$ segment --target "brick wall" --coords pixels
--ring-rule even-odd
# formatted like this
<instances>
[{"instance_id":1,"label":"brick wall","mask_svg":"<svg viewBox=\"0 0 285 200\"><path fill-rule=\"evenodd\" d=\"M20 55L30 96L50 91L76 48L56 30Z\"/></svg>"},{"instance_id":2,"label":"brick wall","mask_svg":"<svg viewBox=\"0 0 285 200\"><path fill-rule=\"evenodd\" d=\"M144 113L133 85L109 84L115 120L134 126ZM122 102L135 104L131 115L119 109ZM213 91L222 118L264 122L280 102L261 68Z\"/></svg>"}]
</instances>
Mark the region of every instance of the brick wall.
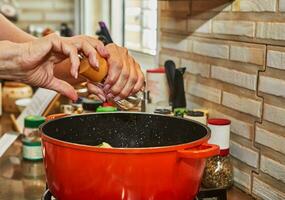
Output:
<instances>
[{"instance_id":1,"label":"brick wall","mask_svg":"<svg viewBox=\"0 0 285 200\"><path fill-rule=\"evenodd\" d=\"M27 29L28 25L33 25L45 28L49 27L57 30L62 22L68 23L72 28L74 24L74 0L51 0L47 1L39 0L17 0L15 5L18 11L18 21L16 25L23 29Z\"/></svg>"},{"instance_id":2,"label":"brick wall","mask_svg":"<svg viewBox=\"0 0 285 200\"><path fill-rule=\"evenodd\" d=\"M160 65L167 59L173 59L178 66L184 66L188 69L185 78L186 92L188 108L209 108L211 117L226 117L232 121L231 130L231 153L234 165L235 183L240 188L258 198L273 200L285 199L285 137L285 0L237 0L233 1L227 0L175 0L171 1L160 1L160 28L161 36Z\"/></svg>"}]
</instances>

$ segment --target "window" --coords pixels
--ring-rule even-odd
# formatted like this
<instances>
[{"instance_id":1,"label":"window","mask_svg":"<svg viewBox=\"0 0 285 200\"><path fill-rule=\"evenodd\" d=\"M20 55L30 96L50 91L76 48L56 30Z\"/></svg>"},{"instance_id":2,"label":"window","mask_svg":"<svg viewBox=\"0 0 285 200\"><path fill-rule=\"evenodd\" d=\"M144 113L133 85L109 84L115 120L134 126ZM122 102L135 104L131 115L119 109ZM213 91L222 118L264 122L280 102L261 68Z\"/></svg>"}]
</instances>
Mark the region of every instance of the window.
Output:
<instances>
[{"instance_id":1,"label":"window","mask_svg":"<svg viewBox=\"0 0 285 200\"><path fill-rule=\"evenodd\" d=\"M156 55L157 49L157 0L75 0L77 4L76 16L80 16L76 21L77 33L84 34L95 34L98 28L98 21L102 20L106 22L110 30L113 41L118 44L124 46L130 50L132 54L144 69L156 67L157 63L157 59Z\"/></svg>"},{"instance_id":2,"label":"window","mask_svg":"<svg viewBox=\"0 0 285 200\"><path fill-rule=\"evenodd\" d=\"M132 50L145 53L152 55L156 55L157 39L157 0L125 0L124 5L124 46Z\"/></svg>"}]
</instances>

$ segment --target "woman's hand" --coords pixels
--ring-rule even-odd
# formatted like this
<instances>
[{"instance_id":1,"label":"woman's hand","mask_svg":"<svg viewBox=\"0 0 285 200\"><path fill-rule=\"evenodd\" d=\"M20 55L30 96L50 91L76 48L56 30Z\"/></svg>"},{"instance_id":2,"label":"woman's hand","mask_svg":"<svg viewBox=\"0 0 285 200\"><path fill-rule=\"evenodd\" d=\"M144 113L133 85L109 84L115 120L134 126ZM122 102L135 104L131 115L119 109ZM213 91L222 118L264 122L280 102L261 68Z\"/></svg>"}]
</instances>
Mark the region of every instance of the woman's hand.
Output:
<instances>
[{"instance_id":1,"label":"woman's hand","mask_svg":"<svg viewBox=\"0 0 285 200\"><path fill-rule=\"evenodd\" d=\"M73 100L77 100L77 95L75 90L70 84L63 80L54 76L54 70L55 66L69 58L69 63L72 67L66 66L71 74L76 80L78 76L78 70L80 63L78 53L84 53L88 59L90 64L95 68L100 67L96 58L97 52L108 61L109 67L108 75L104 83L104 89L100 88L88 82L88 87L90 91L98 95L104 101L108 98L114 98L114 100L119 100L139 91L143 85L144 77L140 67L128 53L127 49L111 44L104 47L103 43L94 37L82 36L77 36L69 38L58 37L55 33L51 35L25 43L14 43L7 41L0 42L0 76L1 78L21 81L31 85L54 90L68 97Z\"/></svg>"},{"instance_id":2,"label":"woman's hand","mask_svg":"<svg viewBox=\"0 0 285 200\"><path fill-rule=\"evenodd\" d=\"M55 34L52 34L45 37L26 43L14 43L6 41L0 43L1 54L0 55L0 62L5 66L1 73L1 77L3 78L22 81L31 85L51 89L57 91L73 100L77 100L77 94L73 87L68 83L55 77L53 71L56 64L61 62L69 57L71 65L70 72L73 77L77 80L80 61L78 56L79 50L88 57L90 63L94 68L99 67L96 58L96 53L99 52L101 56L108 58L109 55L103 44L99 40L91 39L90 40L84 39L80 36L69 38L64 38L60 37Z\"/></svg>"},{"instance_id":3,"label":"woman's hand","mask_svg":"<svg viewBox=\"0 0 285 200\"><path fill-rule=\"evenodd\" d=\"M100 99L104 101L109 98L114 98L115 101L122 99L132 94L136 93L143 87L144 81L144 76L142 72L138 63L136 63L132 56L128 55L128 51L126 48L120 47L114 44L110 44L106 46L106 48L109 54L107 61L109 65L109 69L107 77L104 83L104 87L103 89L91 83L87 84L89 91L98 95Z\"/></svg>"}]
</instances>

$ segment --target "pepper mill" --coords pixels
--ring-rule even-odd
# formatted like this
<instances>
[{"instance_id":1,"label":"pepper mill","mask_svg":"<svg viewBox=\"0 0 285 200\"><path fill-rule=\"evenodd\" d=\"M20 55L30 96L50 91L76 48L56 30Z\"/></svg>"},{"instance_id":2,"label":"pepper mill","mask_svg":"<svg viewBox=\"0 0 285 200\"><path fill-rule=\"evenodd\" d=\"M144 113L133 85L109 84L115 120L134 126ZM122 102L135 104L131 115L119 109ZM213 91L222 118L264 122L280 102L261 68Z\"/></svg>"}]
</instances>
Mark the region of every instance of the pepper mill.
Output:
<instances>
[{"instance_id":1,"label":"pepper mill","mask_svg":"<svg viewBox=\"0 0 285 200\"><path fill-rule=\"evenodd\" d=\"M82 76L95 83L101 83L106 77L108 73L108 65L106 60L98 54L96 55L98 62L99 60L99 68L100 69L96 70L89 64L88 58L85 57L80 55L80 60L81 60L79 68L79 74Z\"/></svg>"}]
</instances>

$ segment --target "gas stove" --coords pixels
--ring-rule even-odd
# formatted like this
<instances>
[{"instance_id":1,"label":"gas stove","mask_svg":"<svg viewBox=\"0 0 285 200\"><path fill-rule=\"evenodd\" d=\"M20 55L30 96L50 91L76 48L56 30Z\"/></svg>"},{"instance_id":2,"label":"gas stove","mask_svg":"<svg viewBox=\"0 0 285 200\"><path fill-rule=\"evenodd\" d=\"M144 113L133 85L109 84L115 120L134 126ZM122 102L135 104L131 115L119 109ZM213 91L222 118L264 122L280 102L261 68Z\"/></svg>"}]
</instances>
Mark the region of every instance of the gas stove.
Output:
<instances>
[{"instance_id":1,"label":"gas stove","mask_svg":"<svg viewBox=\"0 0 285 200\"><path fill-rule=\"evenodd\" d=\"M202 200L206 198L215 198L217 200L227 200L227 190L226 188L210 189L201 188L195 200ZM54 198L49 190L47 189L43 195L41 200L56 200L56 198Z\"/></svg>"}]
</instances>

